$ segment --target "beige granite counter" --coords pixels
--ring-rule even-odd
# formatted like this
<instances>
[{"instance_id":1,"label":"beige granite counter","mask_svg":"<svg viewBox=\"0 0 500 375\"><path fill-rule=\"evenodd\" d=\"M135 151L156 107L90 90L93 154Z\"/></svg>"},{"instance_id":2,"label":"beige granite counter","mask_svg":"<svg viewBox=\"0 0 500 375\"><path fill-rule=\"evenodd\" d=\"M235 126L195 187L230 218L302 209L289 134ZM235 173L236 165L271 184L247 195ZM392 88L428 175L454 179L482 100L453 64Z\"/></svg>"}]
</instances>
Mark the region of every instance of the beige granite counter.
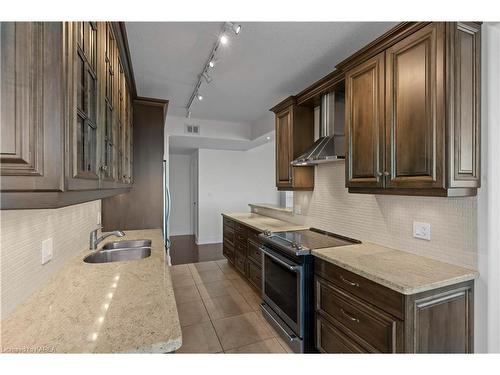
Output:
<instances>
[{"instance_id":1,"label":"beige granite counter","mask_svg":"<svg viewBox=\"0 0 500 375\"><path fill-rule=\"evenodd\" d=\"M345 246L312 250L313 255L387 287L400 293L409 295L474 279L479 275L476 271L405 252L369 243Z\"/></svg>"},{"instance_id":2,"label":"beige granite counter","mask_svg":"<svg viewBox=\"0 0 500 375\"><path fill-rule=\"evenodd\" d=\"M43 287L19 306L1 322L1 352L10 352L102 353L119 352L169 352L177 350L182 344L181 330L172 285L170 273L163 245L161 229L126 231L126 236L119 239L152 239L152 253L150 257L141 260L96 264L83 263L83 258L91 252L87 248L66 265ZM101 242L101 247L107 242L117 240L115 236Z\"/></svg>"},{"instance_id":3,"label":"beige granite counter","mask_svg":"<svg viewBox=\"0 0 500 375\"><path fill-rule=\"evenodd\" d=\"M247 205L253 209L257 209L261 208L264 209L277 211L281 213L292 215L293 213L292 209L272 204L262 203L251 203Z\"/></svg>"},{"instance_id":4,"label":"beige granite counter","mask_svg":"<svg viewBox=\"0 0 500 375\"><path fill-rule=\"evenodd\" d=\"M309 229L309 226L297 225L289 222L254 213L223 213L222 216L226 217L246 225L254 229L262 232L267 230L272 232L287 231L291 231Z\"/></svg>"}]
</instances>

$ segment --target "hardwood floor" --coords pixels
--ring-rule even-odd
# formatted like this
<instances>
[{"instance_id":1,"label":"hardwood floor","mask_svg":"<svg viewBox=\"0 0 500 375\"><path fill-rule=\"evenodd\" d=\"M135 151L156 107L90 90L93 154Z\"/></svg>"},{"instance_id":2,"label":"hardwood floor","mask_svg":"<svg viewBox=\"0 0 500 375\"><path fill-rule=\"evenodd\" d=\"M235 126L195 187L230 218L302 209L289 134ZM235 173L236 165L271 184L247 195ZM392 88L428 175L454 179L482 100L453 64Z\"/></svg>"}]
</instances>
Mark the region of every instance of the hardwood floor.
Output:
<instances>
[{"instance_id":1,"label":"hardwood floor","mask_svg":"<svg viewBox=\"0 0 500 375\"><path fill-rule=\"evenodd\" d=\"M258 292L225 260L171 266L171 272L181 327L183 344L177 353L291 353L290 349L263 317L260 308L261 298Z\"/></svg>"},{"instance_id":2,"label":"hardwood floor","mask_svg":"<svg viewBox=\"0 0 500 375\"><path fill-rule=\"evenodd\" d=\"M224 259L222 251L222 243L214 244L198 245L196 244L194 235L182 235L178 236L171 236L170 240L171 240L170 254L172 265L176 265L202 262L219 260Z\"/></svg>"}]
</instances>

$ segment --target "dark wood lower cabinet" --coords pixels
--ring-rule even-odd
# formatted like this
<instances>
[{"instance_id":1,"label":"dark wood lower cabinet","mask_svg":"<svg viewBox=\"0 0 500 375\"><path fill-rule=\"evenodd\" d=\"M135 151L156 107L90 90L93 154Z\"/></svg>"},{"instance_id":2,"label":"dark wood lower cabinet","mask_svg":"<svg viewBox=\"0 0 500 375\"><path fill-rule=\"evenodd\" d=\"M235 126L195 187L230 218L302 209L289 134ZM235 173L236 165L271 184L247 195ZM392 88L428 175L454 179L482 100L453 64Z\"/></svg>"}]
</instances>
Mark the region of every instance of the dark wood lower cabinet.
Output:
<instances>
[{"instance_id":1,"label":"dark wood lower cabinet","mask_svg":"<svg viewBox=\"0 0 500 375\"><path fill-rule=\"evenodd\" d=\"M327 353L473 353L473 280L412 295L403 295L398 293L402 302L402 310L394 309L394 305L377 297L377 294L392 296L395 292L381 285L374 288L371 281L356 274L356 290L350 290L351 284L337 281L348 277L353 278L354 274L316 258L315 270L316 330L316 345L319 352Z\"/></svg>"},{"instance_id":2,"label":"dark wood lower cabinet","mask_svg":"<svg viewBox=\"0 0 500 375\"><path fill-rule=\"evenodd\" d=\"M234 267L238 271L258 290L261 291L261 261L258 236L260 232L245 225L223 216L223 254Z\"/></svg>"},{"instance_id":3,"label":"dark wood lower cabinet","mask_svg":"<svg viewBox=\"0 0 500 375\"><path fill-rule=\"evenodd\" d=\"M322 353L364 353L365 351L358 343L351 339L334 326L320 316L316 320L316 348Z\"/></svg>"}]
</instances>

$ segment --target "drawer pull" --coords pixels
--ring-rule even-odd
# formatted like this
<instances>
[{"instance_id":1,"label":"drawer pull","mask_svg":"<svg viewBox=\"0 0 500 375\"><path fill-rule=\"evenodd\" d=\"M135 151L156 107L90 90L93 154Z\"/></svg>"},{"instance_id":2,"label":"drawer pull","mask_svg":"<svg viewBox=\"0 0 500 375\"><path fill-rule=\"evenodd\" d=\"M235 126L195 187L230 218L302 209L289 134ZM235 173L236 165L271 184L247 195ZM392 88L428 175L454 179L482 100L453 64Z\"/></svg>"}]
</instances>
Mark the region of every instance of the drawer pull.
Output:
<instances>
[{"instance_id":1,"label":"drawer pull","mask_svg":"<svg viewBox=\"0 0 500 375\"><path fill-rule=\"evenodd\" d=\"M352 316L344 311L345 310L341 308L341 310L340 308L342 314L352 321L354 321L358 323L359 323L359 319L355 317Z\"/></svg>"},{"instance_id":2,"label":"drawer pull","mask_svg":"<svg viewBox=\"0 0 500 375\"><path fill-rule=\"evenodd\" d=\"M340 274L340 279L345 283L351 286L359 287L359 283L353 282L346 279L341 275Z\"/></svg>"}]
</instances>

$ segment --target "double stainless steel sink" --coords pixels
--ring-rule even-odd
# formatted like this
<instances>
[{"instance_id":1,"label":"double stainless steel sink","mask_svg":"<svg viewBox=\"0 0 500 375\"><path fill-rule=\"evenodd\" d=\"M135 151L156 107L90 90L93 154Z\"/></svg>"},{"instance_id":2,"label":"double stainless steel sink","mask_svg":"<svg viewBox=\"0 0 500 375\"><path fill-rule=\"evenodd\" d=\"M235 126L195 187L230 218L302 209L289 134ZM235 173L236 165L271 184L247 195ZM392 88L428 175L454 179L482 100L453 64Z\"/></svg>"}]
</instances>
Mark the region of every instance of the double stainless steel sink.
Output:
<instances>
[{"instance_id":1,"label":"double stainless steel sink","mask_svg":"<svg viewBox=\"0 0 500 375\"><path fill-rule=\"evenodd\" d=\"M122 241L110 242L104 245L102 249L91 254L84 258L84 262L89 263L104 263L122 261L126 261L137 260L149 257L151 254L151 240L126 240Z\"/></svg>"}]
</instances>

